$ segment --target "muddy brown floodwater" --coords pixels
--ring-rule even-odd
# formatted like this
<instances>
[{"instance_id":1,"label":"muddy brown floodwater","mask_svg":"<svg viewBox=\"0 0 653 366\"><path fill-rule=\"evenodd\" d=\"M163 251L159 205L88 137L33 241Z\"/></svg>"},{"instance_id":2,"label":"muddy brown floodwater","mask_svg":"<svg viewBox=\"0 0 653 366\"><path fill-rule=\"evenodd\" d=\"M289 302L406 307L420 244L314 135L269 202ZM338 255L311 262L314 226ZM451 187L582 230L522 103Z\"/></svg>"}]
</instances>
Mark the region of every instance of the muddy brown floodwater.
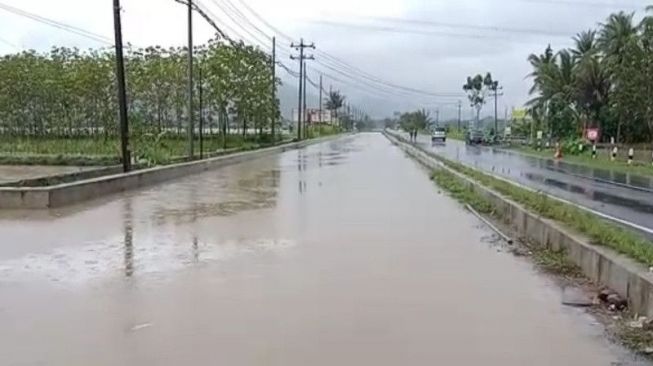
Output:
<instances>
[{"instance_id":1,"label":"muddy brown floodwater","mask_svg":"<svg viewBox=\"0 0 653 366\"><path fill-rule=\"evenodd\" d=\"M627 365L644 364L604 338L602 326L581 310L560 305L561 289L522 260L496 250L491 232L449 197L437 193L425 172L379 134L363 134L188 177L184 179L66 209L43 212L5 212L0 215L0 365L277 365L282 366L330 365Z\"/></svg>"}]
</instances>

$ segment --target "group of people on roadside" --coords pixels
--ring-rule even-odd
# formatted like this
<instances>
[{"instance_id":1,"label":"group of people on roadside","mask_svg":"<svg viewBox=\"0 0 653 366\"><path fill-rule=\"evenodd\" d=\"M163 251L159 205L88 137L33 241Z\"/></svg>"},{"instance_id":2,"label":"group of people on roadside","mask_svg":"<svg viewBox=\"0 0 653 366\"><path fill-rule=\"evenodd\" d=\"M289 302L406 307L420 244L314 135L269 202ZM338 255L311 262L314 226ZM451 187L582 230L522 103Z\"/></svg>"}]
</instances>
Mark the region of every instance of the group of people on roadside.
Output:
<instances>
[{"instance_id":1,"label":"group of people on roadside","mask_svg":"<svg viewBox=\"0 0 653 366\"><path fill-rule=\"evenodd\" d=\"M411 142L416 142L417 138L418 132L417 130L411 130L413 131L409 131L410 139Z\"/></svg>"}]
</instances>

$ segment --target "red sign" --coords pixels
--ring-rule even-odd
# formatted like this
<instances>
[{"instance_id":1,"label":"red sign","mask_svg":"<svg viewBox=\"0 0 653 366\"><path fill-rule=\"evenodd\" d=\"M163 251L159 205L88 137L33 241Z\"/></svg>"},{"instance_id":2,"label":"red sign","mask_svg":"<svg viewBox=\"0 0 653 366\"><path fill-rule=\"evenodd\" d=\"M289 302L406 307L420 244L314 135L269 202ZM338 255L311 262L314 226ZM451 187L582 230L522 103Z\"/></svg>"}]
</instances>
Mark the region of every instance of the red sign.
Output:
<instances>
[{"instance_id":1,"label":"red sign","mask_svg":"<svg viewBox=\"0 0 653 366\"><path fill-rule=\"evenodd\" d=\"M600 132L598 128L591 128L586 130L586 138L591 141L598 141L600 134Z\"/></svg>"}]
</instances>

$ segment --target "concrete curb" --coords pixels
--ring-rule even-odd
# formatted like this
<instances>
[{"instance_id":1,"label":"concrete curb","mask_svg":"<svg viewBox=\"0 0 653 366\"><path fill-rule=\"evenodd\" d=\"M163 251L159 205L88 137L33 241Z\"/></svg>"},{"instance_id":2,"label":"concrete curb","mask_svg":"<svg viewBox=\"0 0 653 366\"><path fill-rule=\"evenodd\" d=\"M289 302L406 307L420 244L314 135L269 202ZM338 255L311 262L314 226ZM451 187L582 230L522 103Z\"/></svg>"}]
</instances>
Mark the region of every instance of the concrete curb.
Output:
<instances>
[{"instance_id":1,"label":"concrete curb","mask_svg":"<svg viewBox=\"0 0 653 366\"><path fill-rule=\"evenodd\" d=\"M398 146L409 155L425 166L432 169L444 169L458 177L464 184L490 201L495 207L499 215L522 237L537 244L555 250L565 250L569 260L579 266L586 276L597 283L609 287L628 300L630 309L635 313L647 316L653 316L653 274L643 265L608 248L592 245L590 240L585 236L572 232L559 223L542 217L531 212L522 206L460 173L447 167L435 158L427 154L420 149L401 141L395 137L386 133L386 137L394 144Z\"/></svg>"},{"instance_id":2,"label":"concrete curb","mask_svg":"<svg viewBox=\"0 0 653 366\"><path fill-rule=\"evenodd\" d=\"M0 187L0 209L43 209L60 207L132 189L138 188L197 173L220 167L260 158L270 154L279 153L343 137L343 135L336 135L316 139L286 144L252 151L237 153L201 160L156 167L127 173L116 174L74 182L45 187Z\"/></svg>"}]
</instances>

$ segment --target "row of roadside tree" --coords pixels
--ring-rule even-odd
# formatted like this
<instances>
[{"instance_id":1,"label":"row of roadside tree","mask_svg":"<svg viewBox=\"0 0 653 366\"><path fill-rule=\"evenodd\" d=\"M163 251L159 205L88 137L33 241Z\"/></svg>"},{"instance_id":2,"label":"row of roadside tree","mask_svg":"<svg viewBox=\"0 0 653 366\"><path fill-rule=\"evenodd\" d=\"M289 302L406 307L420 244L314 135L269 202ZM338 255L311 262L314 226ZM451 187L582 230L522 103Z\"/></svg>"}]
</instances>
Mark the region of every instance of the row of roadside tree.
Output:
<instances>
[{"instance_id":1,"label":"row of roadside tree","mask_svg":"<svg viewBox=\"0 0 653 366\"><path fill-rule=\"evenodd\" d=\"M653 16L647 15L637 22L634 13L619 12L611 15L595 29L584 31L574 36L575 47L556 51L549 46L540 54L531 54L528 59L533 68L531 75L533 83L530 93L534 97L527 103L536 129L545 131L556 139L571 139L580 137L586 128L599 128L602 132L602 141L608 141L612 136L618 142L632 143L653 141L653 50ZM646 12L653 10L650 6Z\"/></svg>"}]
</instances>

